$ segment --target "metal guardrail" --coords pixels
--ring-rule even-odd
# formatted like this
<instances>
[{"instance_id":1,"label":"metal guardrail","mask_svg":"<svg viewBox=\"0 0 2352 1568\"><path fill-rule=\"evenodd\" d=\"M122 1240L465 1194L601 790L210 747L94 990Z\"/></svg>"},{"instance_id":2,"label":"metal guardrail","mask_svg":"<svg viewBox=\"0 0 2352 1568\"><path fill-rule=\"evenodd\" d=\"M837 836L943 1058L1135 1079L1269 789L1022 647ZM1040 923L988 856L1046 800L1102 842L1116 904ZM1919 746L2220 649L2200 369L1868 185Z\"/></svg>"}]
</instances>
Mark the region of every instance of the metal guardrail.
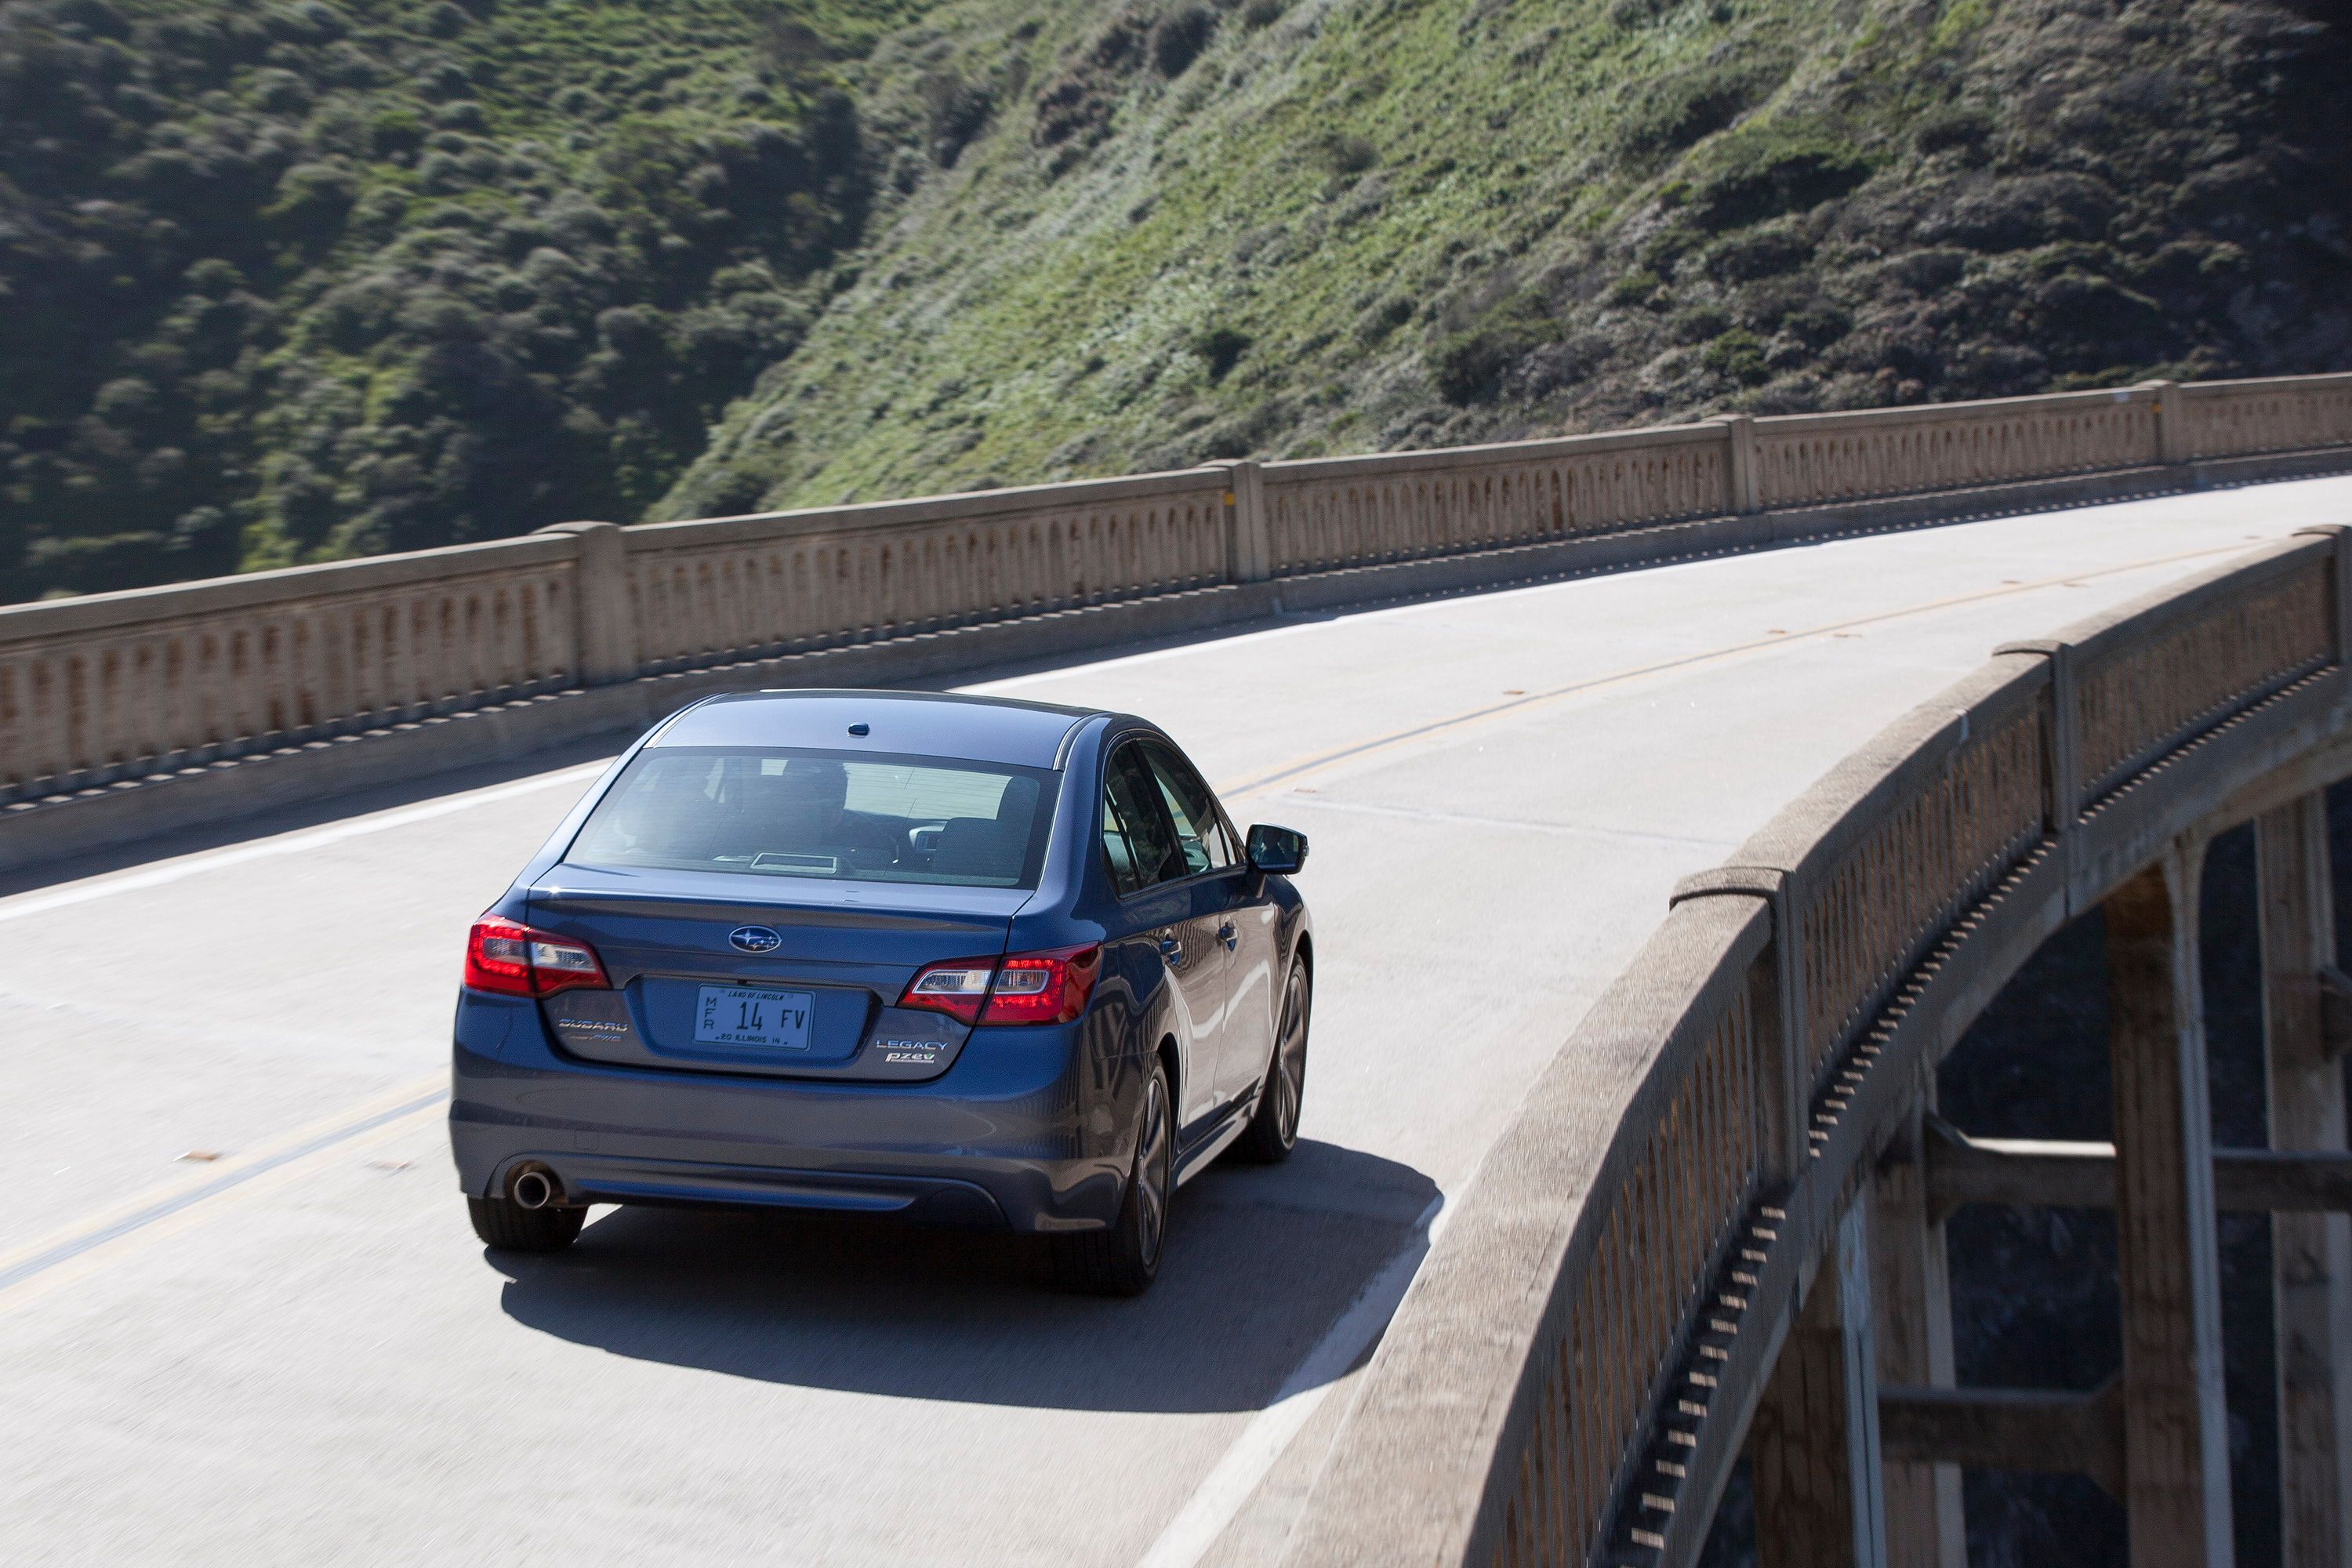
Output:
<instances>
[{"instance_id":1,"label":"metal guardrail","mask_svg":"<svg viewBox=\"0 0 2352 1568\"><path fill-rule=\"evenodd\" d=\"M2253 809L2245 792L2259 780L2352 752L2352 530L2315 530L2074 626L2054 640L2002 649L1979 672L1897 721L1815 784L1720 868L1685 880L1658 933L1575 1031L1465 1194L1383 1340L1291 1542L1289 1568L1381 1562L1449 1565L1691 1563L1802 1289L1926 1071L2042 939L2195 823Z\"/></svg>"},{"instance_id":2,"label":"metal guardrail","mask_svg":"<svg viewBox=\"0 0 2352 1568\"><path fill-rule=\"evenodd\" d=\"M0 609L0 805L57 795L571 688L1292 574L1594 535L1684 520L2352 442L2352 374L2088 393L1845 414L1750 419L1485 447L1295 462L1239 462L1180 472L701 521L641 525L562 524L526 538Z\"/></svg>"}]
</instances>

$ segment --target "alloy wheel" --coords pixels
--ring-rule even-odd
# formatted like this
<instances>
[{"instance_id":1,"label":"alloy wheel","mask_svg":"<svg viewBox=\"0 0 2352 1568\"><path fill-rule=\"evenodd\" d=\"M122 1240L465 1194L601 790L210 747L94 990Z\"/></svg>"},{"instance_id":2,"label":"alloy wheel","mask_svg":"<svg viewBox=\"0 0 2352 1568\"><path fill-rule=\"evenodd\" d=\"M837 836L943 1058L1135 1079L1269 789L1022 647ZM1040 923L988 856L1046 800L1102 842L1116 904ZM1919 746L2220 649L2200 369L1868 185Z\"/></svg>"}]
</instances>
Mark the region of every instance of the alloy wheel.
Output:
<instances>
[{"instance_id":1,"label":"alloy wheel","mask_svg":"<svg viewBox=\"0 0 2352 1568\"><path fill-rule=\"evenodd\" d=\"M1307 998L1303 971L1294 966L1286 986L1276 1055L1276 1112L1278 1135L1286 1147L1295 1142L1303 1102L1303 1079L1306 1061Z\"/></svg>"},{"instance_id":2,"label":"alloy wheel","mask_svg":"<svg viewBox=\"0 0 2352 1568\"><path fill-rule=\"evenodd\" d=\"M1136 1176L1140 1252L1148 1266L1155 1263L1163 1239L1172 1169L1172 1148L1163 1080L1157 1074L1149 1081L1139 1134Z\"/></svg>"}]
</instances>

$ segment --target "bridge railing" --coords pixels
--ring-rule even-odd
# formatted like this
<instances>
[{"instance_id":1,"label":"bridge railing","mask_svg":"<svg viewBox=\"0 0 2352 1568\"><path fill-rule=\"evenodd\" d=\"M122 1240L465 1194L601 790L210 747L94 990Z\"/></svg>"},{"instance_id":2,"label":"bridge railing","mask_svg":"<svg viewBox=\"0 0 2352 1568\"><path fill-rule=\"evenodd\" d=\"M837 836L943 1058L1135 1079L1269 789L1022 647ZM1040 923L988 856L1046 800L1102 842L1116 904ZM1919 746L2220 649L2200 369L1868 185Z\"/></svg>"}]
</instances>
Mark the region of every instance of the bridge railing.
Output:
<instances>
[{"instance_id":1,"label":"bridge railing","mask_svg":"<svg viewBox=\"0 0 2352 1568\"><path fill-rule=\"evenodd\" d=\"M726 657L801 649L1201 587L1227 580L1229 551L1225 476L1213 468L715 521L641 525L623 531L638 668L655 671Z\"/></svg>"},{"instance_id":2,"label":"bridge railing","mask_svg":"<svg viewBox=\"0 0 2352 1568\"><path fill-rule=\"evenodd\" d=\"M2143 387L2116 392L2095 392L1758 420L1755 436L1759 499L1768 508L1824 503L1918 490L1945 489L2137 466L2160 460L2159 390Z\"/></svg>"},{"instance_id":3,"label":"bridge railing","mask_svg":"<svg viewBox=\"0 0 2352 1568\"><path fill-rule=\"evenodd\" d=\"M2174 745L2180 732L2291 682L2336 658L2334 563L2325 555L2307 548L2284 551L2266 562L2168 597L2160 608L2079 637L2068 648L2071 767L2062 783L2073 803L2094 801Z\"/></svg>"},{"instance_id":4,"label":"bridge railing","mask_svg":"<svg viewBox=\"0 0 2352 1568\"><path fill-rule=\"evenodd\" d=\"M0 799L101 785L131 770L150 773L202 766L268 744L299 743L355 728L397 723L564 687L577 680L578 563L571 539L539 536L0 609Z\"/></svg>"},{"instance_id":5,"label":"bridge railing","mask_svg":"<svg viewBox=\"0 0 2352 1568\"><path fill-rule=\"evenodd\" d=\"M1277 575L1466 550L1506 546L1738 510L1731 486L1729 437L1725 425L1711 424L1460 448L1265 464L1261 471L1271 569Z\"/></svg>"},{"instance_id":6,"label":"bridge railing","mask_svg":"<svg viewBox=\"0 0 2352 1568\"><path fill-rule=\"evenodd\" d=\"M570 688L598 686L733 661L1342 568L1590 536L1693 520L2247 454L2352 445L2352 375L2168 386L1822 416L1774 417L1433 451L1290 462L1236 462L1179 472L708 521L644 525L563 524L527 538L0 609L0 806Z\"/></svg>"},{"instance_id":7,"label":"bridge railing","mask_svg":"<svg viewBox=\"0 0 2352 1568\"><path fill-rule=\"evenodd\" d=\"M1802 1286L1925 1071L2046 931L2146 857L2147 844L2119 845L2118 801L2226 784L2214 759L2231 747L2265 758L2317 714L2342 728L2352 531L2326 530L2269 547L2034 645L2013 647L1882 732L1795 800L1722 867L1685 880L1654 938L1576 1029L1457 1206L1375 1355L1284 1560L1294 1568L1380 1561L1454 1566L1693 1562Z\"/></svg>"},{"instance_id":8,"label":"bridge railing","mask_svg":"<svg viewBox=\"0 0 2352 1568\"><path fill-rule=\"evenodd\" d=\"M2352 426L2352 374L2184 384L2178 387L2178 432L2164 452L2166 460L2222 457L2294 449L2342 441Z\"/></svg>"}]
</instances>

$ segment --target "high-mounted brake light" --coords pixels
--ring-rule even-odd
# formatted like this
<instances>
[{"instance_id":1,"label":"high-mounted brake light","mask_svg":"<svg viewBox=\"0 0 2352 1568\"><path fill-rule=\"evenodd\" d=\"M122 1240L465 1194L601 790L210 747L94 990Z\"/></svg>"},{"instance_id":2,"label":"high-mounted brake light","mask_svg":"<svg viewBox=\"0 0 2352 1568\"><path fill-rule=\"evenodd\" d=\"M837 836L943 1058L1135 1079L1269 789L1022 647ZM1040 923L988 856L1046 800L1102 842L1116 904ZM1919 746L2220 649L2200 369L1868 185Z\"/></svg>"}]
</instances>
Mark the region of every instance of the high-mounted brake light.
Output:
<instances>
[{"instance_id":1,"label":"high-mounted brake light","mask_svg":"<svg viewBox=\"0 0 2352 1568\"><path fill-rule=\"evenodd\" d=\"M573 987L607 988L610 984L593 950L584 942L547 933L499 917L486 916L475 923L469 932L463 981L467 987L508 994L542 996Z\"/></svg>"},{"instance_id":2,"label":"high-mounted brake light","mask_svg":"<svg viewBox=\"0 0 2352 1568\"><path fill-rule=\"evenodd\" d=\"M1099 943L1011 955L1002 960L961 959L935 963L919 972L899 1000L902 1007L940 1011L970 1025L998 1026L1073 1022L1083 1013L1101 967Z\"/></svg>"}]
</instances>

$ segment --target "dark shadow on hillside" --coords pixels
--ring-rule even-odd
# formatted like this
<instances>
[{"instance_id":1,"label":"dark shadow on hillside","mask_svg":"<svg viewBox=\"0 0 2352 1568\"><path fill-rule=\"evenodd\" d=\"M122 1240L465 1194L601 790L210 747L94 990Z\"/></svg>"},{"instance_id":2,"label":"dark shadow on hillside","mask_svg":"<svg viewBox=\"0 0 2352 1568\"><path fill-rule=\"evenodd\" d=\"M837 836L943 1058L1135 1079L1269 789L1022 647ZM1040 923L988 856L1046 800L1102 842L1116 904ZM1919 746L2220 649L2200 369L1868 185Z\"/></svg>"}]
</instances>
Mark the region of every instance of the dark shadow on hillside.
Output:
<instances>
[{"instance_id":1,"label":"dark shadow on hillside","mask_svg":"<svg viewBox=\"0 0 2352 1568\"><path fill-rule=\"evenodd\" d=\"M1191 1413L1259 1409L1391 1258L1419 1259L1436 1189L1420 1172L1367 1153L1307 1141L1286 1165L1267 1170L1213 1168L1180 1191L1160 1280L1142 1299L1115 1301L1057 1294L1044 1280L1032 1248L1002 1233L942 1231L831 1216L652 1208L616 1210L593 1224L569 1253L548 1258L490 1258L509 1278L502 1306L520 1324L618 1355L779 1384L898 1397L1047 1408ZM1398 1269L1380 1281L1399 1295L1410 1273ZM1376 1306L1383 1323L1395 1301Z\"/></svg>"}]
</instances>

